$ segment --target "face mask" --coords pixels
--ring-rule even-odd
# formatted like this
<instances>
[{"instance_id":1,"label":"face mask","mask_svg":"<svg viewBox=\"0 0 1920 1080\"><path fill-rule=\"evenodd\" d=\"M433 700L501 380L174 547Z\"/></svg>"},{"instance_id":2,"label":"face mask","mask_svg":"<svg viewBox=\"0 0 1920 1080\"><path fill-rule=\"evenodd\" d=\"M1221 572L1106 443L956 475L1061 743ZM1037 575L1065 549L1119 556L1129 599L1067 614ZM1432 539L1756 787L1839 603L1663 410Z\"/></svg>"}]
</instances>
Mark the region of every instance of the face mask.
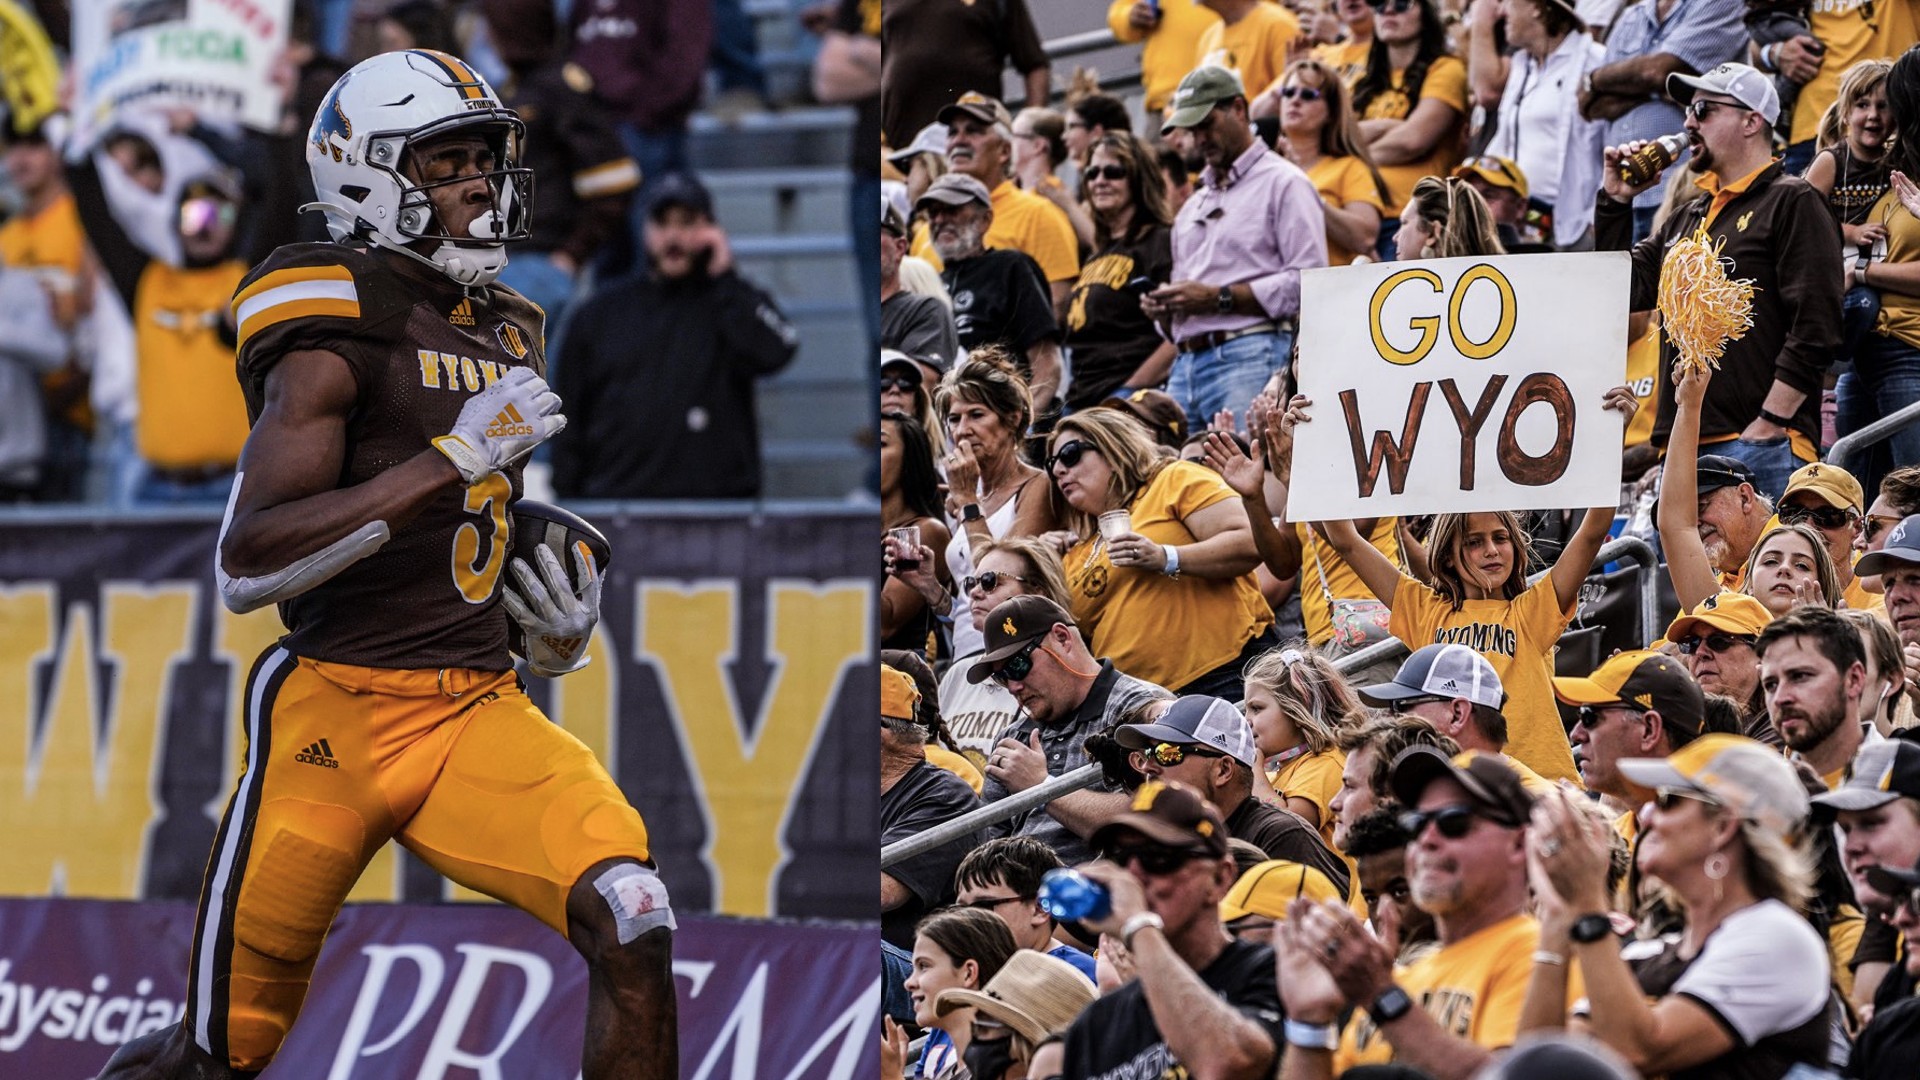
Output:
<instances>
[{"instance_id":1,"label":"face mask","mask_svg":"<svg viewBox=\"0 0 1920 1080\"><path fill-rule=\"evenodd\" d=\"M1011 1037L992 1040L973 1040L963 1055L963 1060L973 1080L999 1080L1015 1063L1011 1050Z\"/></svg>"}]
</instances>

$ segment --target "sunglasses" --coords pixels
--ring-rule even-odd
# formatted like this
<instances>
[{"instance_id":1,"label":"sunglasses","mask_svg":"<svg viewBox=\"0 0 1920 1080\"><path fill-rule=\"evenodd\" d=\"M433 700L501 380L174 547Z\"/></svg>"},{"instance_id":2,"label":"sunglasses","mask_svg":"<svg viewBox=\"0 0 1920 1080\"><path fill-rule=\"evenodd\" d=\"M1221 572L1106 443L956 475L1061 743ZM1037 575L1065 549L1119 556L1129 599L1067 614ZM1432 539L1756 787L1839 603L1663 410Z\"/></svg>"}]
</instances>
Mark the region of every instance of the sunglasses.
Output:
<instances>
[{"instance_id":1,"label":"sunglasses","mask_svg":"<svg viewBox=\"0 0 1920 1080\"><path fill-rule=\"evenodd\" d=\"M1281 97L1285 99L1297 99L1308 102L1321 100L1324 95L1320 89L1301 86L1285 86L1279 92Z\"/></svg>"},{"instance_id":2,"label":"sunglasses","mask_svg":"<svg viewBox=\"0 0 1920 1080\"><path fill-rule=\"evenodd\" d=\"M1703 122L1715 108L1743 108L1740 106L1729 103L1696 98L1685 107L1685 112L1697 122Z\"/></svg>"},{"instance_id":3,"label":"sunglasses","mask_svg":"<svg viewBox=\"0 0 1920 1080\"><path fill-rule=\"evenodd\" d=\"M1704 645L1714 653L1725 653L1738 643L1752 647L1757 641L1757 637L1746 635L1735 635L1719 632L1703 635L1690 635L1676 642L1681 655L1693 655Z\"/></svg>"},{"instance_id":4,"label":"sunglasses","mask_svg":"<svg viewBox=\"0 0 1920 1080\"><path fill-rule=\"evenodd\" d=\"M1126 180L1131 175L1125 166L1115 164L1106 165L1089 165L1082 174L1087 180L1100 179L1116 181Z\"/></svg>"},{"instance_id":5,"label":"sunglasses","mask_svg":"<svg viewBox=\"0 0 1920 1080\"><path fill-rule=\"evenodd\" d=\"M1452 805L1425 811L1408 811L1401 814L1399 820L1409 837L1417 839L1429 823L1434 824L1442 836L1449 839L1460 839L1469 833L1477 813L1473 807L1465 805Z\"/></svg>"},{"instance_id":6,"label":"sunglasses","mask_svg":"<svg viewBox=\"0 0 1920 1080\"><path fill-rule=\"evenodd\" d=\"M1657 809L1664 811L1672 810L1678 802L1682 800L1700 803L1704 805L1717 808L1723 805L1720 801L1705 793L1693 790L1662 787L1656 790L1653 801Z\"/></svg>"},{"instance_id":7,"label":"sunglasses","mask_svg":"<svg viewBox=\"0 0 1920 1080\"><path fill-rule=\"evenodd\" d=\"M1397 699L1390 702L1389 708L1391 713L1395 715L1404 715L1411 712L1420 705L1432 702L1441 702L1449 699L1434 695L1419 696Z\"/></svg>"},{"instance_id":8,"label":"sunglasses","mask_svg":"<svg viewBox=\"0 0 1920 1080\"><path fill-rule=\"evenodd\" d=\"M910 393L922 385L921 380L908 376L883 376L880 381L880 386L883 392L890 390L906 393Z\"/></svg>"},{"instance_id":9,"label":"sunglasses","mask_svg":"<svg viewBox=\"0 0 1920 1080\"><path fill-rule=\"evenodd\" d=\"M1865 520L1864 536L1865 540L1870 543L1882 532L1894 525L1898 524L1901 519L1897 517L1871 515Z\"/></svg>"},{"instance_id":10,"label":"sunglasses","mask_svg":"<svg viewBox=\"0 0 1920 1080\"><path fill-rule=\"evenodd\" d=\"M1812 507L1796 504L1788 504L1778 507L1779 520L1784 524L1810 523L1821 529L1838 529L1846 526L1854 520L1853 511L1826 506Z\"/></svg>"},{"instance_id":11,"label":"sunglasses","mask_svg":"<svg viewBox=\"0 0 1920 1080\"><path fill-rule=\"evenodd\" d=\"M1589 731L1597 729L1604 718L1605 711L1616 709L1632 710L1637 715L1644 715L1647 710L1626 702L1619 702L1595 706L1581 706L1577 711L1577 723Z\"/></svg>"},{"instance_id":12,"label":"sunglasses","mask_svg":"<svg viewBox=\"0 0 1920 1080\"><path fill-rule=\"evenodd\" d=\"M1089 443L1076 439L1060 445L1048 459L1049 471L1057 466L1069 469L1076 467L1084 455L1089 452L1097 452L1096 448Z\"/></svg>"},{"instance_id":13,"label":"sunglasses","mask_svg":"<svg viewBox=\"0 0 1920 1080\"><path fill-rule=\"evenodd\" d=\"M1173 873L1201 856L1202 852L1193 849L1171 848L1154 845L1132 845L1109 848L1102 857L1123 868L1136 860L1146 873L1157 876Z\"/></svg>"},{"instance_id":14,"label":"sunglasses","mask_svg":"<svg viewBox=\"0 0 1920 1080\"><path fill-rule=\"evenodd\" d=\"M1378 13L1387 14L1398 14L1406 12L1415 6L1417 0L1368 0L1369 7Z\"/></svg>"},{"instance_id":15,"label":"sunglasses","mask_svg":"<svg viewBox=\"0 0 1920 1080\"><path fill-rule=\"evenodd\" d=\"M1034 661L1032 655L1034 651L1041 643L1042 639L1036 638L1018 652L1010 656L1001 667L991 673L990 679L1004 687L1011 681L1024 680L1031 673Z\"/></svg>"},{"instance_id":16,"label":"sunglasses","mask_svg":"<svg viewBox=\"0 0 1920 1080\"><path fill-rule=\"evenodd\" d=\"M1206 749L1195 745L1164 742L1159 742L1139 752L1145 757L1163 767L1171 767L1179 765L1189 756L1208 758L1222 758L1224 754Z\"/></svg>"},{"instance_id":17,"label":"sunglasses","mask_svg":"<svg viewBox=\"0 0 1920 1080\"><path fill-rule=\"evenodd\" d=\"M963 577L962 582L966 591L971 592L977 585L983 592L990 593L995 590L1002 580L1010 580L1028 583L1029 579L1015 575L992 571L986 571L976 576L969 575Z\"/></svg>"}]
</instances>

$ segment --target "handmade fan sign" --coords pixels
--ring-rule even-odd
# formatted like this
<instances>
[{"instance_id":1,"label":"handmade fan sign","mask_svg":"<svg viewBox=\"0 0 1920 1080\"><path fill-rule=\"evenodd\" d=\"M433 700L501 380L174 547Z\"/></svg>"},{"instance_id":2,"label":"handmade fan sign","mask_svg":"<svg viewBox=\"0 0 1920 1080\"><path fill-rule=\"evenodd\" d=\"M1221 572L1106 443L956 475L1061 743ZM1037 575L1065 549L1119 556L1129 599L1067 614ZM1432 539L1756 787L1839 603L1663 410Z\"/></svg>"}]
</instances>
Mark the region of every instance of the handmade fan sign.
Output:
<instances>
[{"instance_id":1,"label":"handmade fan sign","mask_svg":"<svg viewBox=\"0 0 1920 1080\"><path fill-rule=\"evenodd\" d=\"M1501 509L1516 510L1613 504L1618 496L1623 425L1619 414L1601 408L1607 390L1624 382L1630 261L1625 252L1444 259L1304 271L1298 369L1300 392L1311 398L1310 421L1297 427L1287 515L1293 521Z\"/></svg>"}]
</instances>

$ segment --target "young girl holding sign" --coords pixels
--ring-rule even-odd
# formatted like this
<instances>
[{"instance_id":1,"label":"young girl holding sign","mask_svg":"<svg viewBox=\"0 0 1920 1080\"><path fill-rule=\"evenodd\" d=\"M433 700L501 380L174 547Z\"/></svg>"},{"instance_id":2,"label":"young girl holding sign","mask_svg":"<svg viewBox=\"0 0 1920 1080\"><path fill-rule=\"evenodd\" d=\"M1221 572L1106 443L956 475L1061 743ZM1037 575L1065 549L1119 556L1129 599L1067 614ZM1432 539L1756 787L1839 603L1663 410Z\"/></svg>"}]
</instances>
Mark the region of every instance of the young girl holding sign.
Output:
<instances>
[{"instance_id":1,"label":"young girl holding sign","mask_svg":"<svg viewBox=\"0 0 1920 1080\"><path fill-rule=\"evenodd\" d=\"M1336 520L1314 525L1391 611L1390 632L1414 649L1436 641L1464 643L1486 656L1502 680L1510 738L1506 752L1543 777L1580 782L1552 693L1552 656L1557 640L1573 615L1581 586L1608 532L1615 508L1610 506L1591 509L1548 573L1530 587L1526 579L1531 552L1527 535L1512 511L1438 514L1427 544L1430 568L1425 582L1405 573L1365 542L1349 521ZM1630 388L1621 385L1606 392L1603 405L1630 420L1638 402ZM1282 416L1283 430L1307 421L1311 400L1296 394Z\"/></svg>"}]
</instances>

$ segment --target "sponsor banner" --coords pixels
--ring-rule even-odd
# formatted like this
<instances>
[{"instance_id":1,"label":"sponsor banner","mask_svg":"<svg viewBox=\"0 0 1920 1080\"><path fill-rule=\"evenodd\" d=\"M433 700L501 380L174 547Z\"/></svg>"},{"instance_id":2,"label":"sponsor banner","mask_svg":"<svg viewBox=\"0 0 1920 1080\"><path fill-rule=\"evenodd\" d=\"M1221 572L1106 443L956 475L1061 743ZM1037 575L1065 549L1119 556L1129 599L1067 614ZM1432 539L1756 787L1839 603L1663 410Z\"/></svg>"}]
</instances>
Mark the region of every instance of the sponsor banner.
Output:
<instances>
[{"instance_id":1,"label":"sponsor banner","mask_svg":"<svg viewBox=\"0 0 1920 1080\"><path fill-rule=\"evenodd\" d=\"M236 121L261 130L277 129L285 90L272 79L273 62L286 49L292 0L89 0L73 5L73 69L76 86L75 122L84 144L115 114L130 107L189 107L207 119Z\"/></svg>"},{"instance_id":2,"label":"sponsor banner","mask_svg":"<svg viewBox=\"0 0 1920 1080\"><path fill-rule=\"evenodd\" d=\"M1299 348L1299 392L1312 400L1311 421L1295 429L1295 476L1314 479L1290 485L1287 518L1302 521L1473 511L1612 506L1618 499L1623 419L1601 406L1605 391L1624 382L1629 262L1625 252L1425 260L1303 271Z\"/></svg>"},{"instance_id":3,"label":"sponsor banner","mask_svg":"<svg viewBox=\"0 0 1920 1080\"><path fill-rule=\"evenodd\" d=\"M873 516L847 512L677 513L578 506L611 540L613 557L588 667L558 680L527 679L536 704L596 752L642 815L676 911L762 916L874 919L878 805L874 637ZM243 748L241 690L253 661L285 631L272 609L234 616L221 604L211 576L217 516L109 518L37 514L0 522L0 836L7 836L7 857L0 860L0 895L185 900L197 898L218 819L237 779ZM362 876L351 901L474 899L390 843Z\"/></svg>"},{"instance_id":4,"label":"sponsor banner","mask_svg":"<svg viewBox=\"0 0 1920 1080\"><path fill-rule=\"evenodd\" d=\"M474 1076L504 1080L572 1080L579 1075L587 992L585 964L563 938L529 916L500 906L349 905L329 934L301 1015L265 1079L384 1080ZM849 1080L877 1072L879 980L872 927L757 922L682 915L674 941L681 1075L696 1080ZM194 910L190 903L137 903L55 899L0 899L0 1076L91 1077L125 1040L174 1024L183 1015Z\"/></svg>"}]
</instances>

